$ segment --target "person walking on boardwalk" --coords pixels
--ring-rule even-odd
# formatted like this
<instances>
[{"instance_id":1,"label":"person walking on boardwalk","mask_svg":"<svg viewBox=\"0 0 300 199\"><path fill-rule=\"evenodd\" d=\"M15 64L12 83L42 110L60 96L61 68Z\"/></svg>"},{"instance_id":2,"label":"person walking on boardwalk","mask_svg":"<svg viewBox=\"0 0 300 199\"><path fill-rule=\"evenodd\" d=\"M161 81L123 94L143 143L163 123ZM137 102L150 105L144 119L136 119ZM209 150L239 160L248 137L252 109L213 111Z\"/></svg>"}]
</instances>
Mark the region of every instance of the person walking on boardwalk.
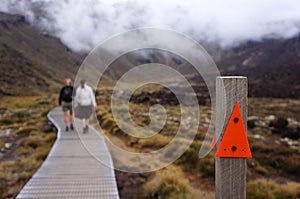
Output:
<instances>
[{"instance_id":1,"label":"person walking on boardwalk","mask_svg":"<svg viewBox=\"0 0 300 199\"><path fill-rule=\"evenodd\" d=\"M74 130L73 122L74 120L74 116L72 108L73 92L73 88L71 79L67 78L65 81L66 85L62 87L59 97L59 106L61 106L64 113L64 119L65 127L65 131L69 131L69 122L70 124L70 129L73 130Z\"/></svg>"},{"instance_id":2,"label":"person walking on boardwalk","mask_svg":"<svg viewBox=\"0 0 300 199\"><path fill-rule=\"evenodd\" d=\"M75 101L78 105L78 114L76 110L76 117L77 117L82 120L83 129L83 133L87 133L88 131L89 120L92 114L96 107L96 103L95 96L91 87L87 85L87 84L85 80L81 80L80 85L77 89L76 92L76 101Z\"/></svg>"}]
</instances>

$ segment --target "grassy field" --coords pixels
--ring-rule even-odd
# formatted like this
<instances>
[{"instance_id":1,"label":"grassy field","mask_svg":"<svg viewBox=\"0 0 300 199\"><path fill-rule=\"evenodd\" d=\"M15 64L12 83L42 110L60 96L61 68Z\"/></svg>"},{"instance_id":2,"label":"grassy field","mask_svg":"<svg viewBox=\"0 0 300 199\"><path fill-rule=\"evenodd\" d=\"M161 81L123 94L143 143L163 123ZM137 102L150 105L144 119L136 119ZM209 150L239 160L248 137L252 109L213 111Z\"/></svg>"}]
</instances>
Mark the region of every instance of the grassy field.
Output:
<instances>
[{"instance_id":1,"label":"grassy field","mask_svg":"<svg viewBox=\"0 0 300 199\"><path fill-rule=\"evenodd\" d=\"M46 116L49 110L53 107L54 97L41 96L37 97L5 97L1 98L0 109L0 150L0 198L14 198L43 162L47 156L56 138L55 130L48 121Z\"/></svg>"},{"instance_id":2,"label":"grassy field","mask_svg":"<svg viewBox=\"0 0 300 199\"><path fill-rule=\"evenodd\" d=\"M299 137L295 138L293 133L299 134L299 123L298 114L300 110L300 100L260 98L250 98L249 102L248 135L253 157L247 161L248 168L247 173L247 198L300 198L300 176L299 171L300 165L299 160L300 156ZM55 130L48 121L46 116L49 110L56 106L57 96L40 96L36 97L1 97L0 112L0 198L15 197L22 187L39 167L47 155L56 138ZM206 158L198 159L198 153L208 126L211 113L210 106L201 106L200 126L194 141L187 151L173 164L163 169L153 172L142 174L134 174L116 171L118 186L121 198L196 198L200 196L208 198L214 198L214 176L215 170L214 163L215 159L213 150ZM155 136L148 138L136 138L128 135L121 130L113 118L110 108L110 90L105 90L98 91L97 100L99 105L96 111L98 120L106 135L113 142L135 151L147 152L159 149L169 143L177 132L180 121L180 107L176 105L164 104L168 116L166 125ZM129 109L132 120L140 126L146 126L150 122L148 113L151 103L138 103L138 98L136 102L131 101ZM123 104L117 107L117 112L125 114L126 109ZM132 127L125 126L129 131L133 131ZM157 120L162 119L157 116Z\"/></svg>"},{"instance_id":3,"label":"grassy field","mask_svg":"<svg viewBox=\"0 0 300 199\"><path fill-rule=\"evenodd\" d=\"M249 101L248 135L253 157L247 161L248 168L247 173L247 198L297 198L300 196L299 187L300 175L299 171L300 165L300 152L299 137L292 137L293 133L300 133L299 117L300 105L299 100L260 98L251 98ZM122 198L174 198L174 194L179 198L197 198L194 191L205 192L207 198L213 195L214 187L215 160L213 151L206 157L202 159L198 159L198 153L208 126L211 111L209 106L200 106L201 113L200 124L195 140L187 151L174 163L168 168L155 172L151 172L144 176L117 173L117 178L131 178L130 183L121 186L120 193ZM168 115L167 125L154 136L146 139L139 139L131 136L125 133L119 128L114 120L110 109L109 90L105 91L103 89L97 99L102 105L97 111L97 116L102 128L104 128L107 135L110 135L122 141L126 146L142 152L147 152L161 148L170 142L174 137L180 122L180 107L177 105L171 105L165 104L164 107ZM150 103L136 103L131 101L129 110L132 119L137 125L144 126L150 123L148 114ZM123 104L116 108L118 113L125 114ZM282 127L277 125L282 120L286 120L288 124ZM133 190L135 188L144 190L140 192L131 191L131 196L126 190ZM151 99L147 102L155 101L155 99ZM135 130L128 127L128 131ZM123 183L122 179L119 183Z\"/></svg>"}]
</instances>

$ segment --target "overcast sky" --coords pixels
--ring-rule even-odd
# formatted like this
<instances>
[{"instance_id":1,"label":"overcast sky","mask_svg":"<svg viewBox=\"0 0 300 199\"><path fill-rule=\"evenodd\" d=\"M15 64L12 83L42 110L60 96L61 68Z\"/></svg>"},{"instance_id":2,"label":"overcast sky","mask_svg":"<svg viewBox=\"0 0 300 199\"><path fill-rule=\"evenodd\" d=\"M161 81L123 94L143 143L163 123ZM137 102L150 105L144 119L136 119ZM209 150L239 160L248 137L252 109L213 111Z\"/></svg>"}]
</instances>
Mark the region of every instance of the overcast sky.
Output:
<instances>
[{"instance_id":1,"label":"overcast sky","mask_svg":"<svg viewBox=\"0 0 300 199\"><path fill-rule=\"evenodd\" d=\"M150 27L171 29L186 34L195 39L213 43L223 47L232 47L249 40L259 40L270 37L281 38L289 38L297 35L300 31L300 0L214 0L133 0L53 0L0 0L0 10L8 12L21 13L27 17L30 21L41 26L57 36L67 45L74 50L81 51L88 51L104 40L115 34L138 27Z\"/></svg>"}]
</instances>

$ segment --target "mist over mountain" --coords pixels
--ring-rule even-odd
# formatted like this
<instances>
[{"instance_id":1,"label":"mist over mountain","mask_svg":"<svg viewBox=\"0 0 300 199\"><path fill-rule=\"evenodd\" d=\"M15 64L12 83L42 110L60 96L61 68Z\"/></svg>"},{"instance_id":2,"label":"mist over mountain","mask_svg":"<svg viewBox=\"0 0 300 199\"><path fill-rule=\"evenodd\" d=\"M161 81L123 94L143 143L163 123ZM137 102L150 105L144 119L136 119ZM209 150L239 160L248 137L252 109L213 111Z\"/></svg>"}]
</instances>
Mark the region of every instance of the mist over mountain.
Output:
<instances>
[{"instance_id":1,"label":"mist over mountain","mask_svg":"<svg viewBox=\"0 0 300 199\"><path fill-rule=\"evenodd\" d=\"M0 10L11 13L18 13L24 15L29 22L43 28L59 38L64 43L73 50L83 52L88 52L98 44L113 35L136 28L151 27L169 29L174 30L187 35L198 41L213 44L223 48L229 48L238 46L248 41L261 41L267 38L276 38L287 39L296 36L300 31L300 1L296 0L291 0L287 1L283 0L254 0L250 1L242 0L213 1L205 0L203 1L191 0L182 1L178 0L130 0L126 1L120 0L28 0L24 1L16 0L1 0L0 5Z\"/></svg>"},{"instance_id":2,"label":"mist over mountain","mask_svg":"<svg viewBox=\"0 0 300 199\"><path fill-rule=\"evenodd\" d=\"M27 94L38 93L46 88L51 91L66 77L75 77L78 67L81 63L83 55L88 52L100 42L117 33L139 27L167 28L184 33L204 44L206 49L212 55L223 75L243 75L249 77L249 93L251 97L261 97L300 98L300 84L299 80L300 72L300 38L299 34L300 26L300 2L295 0L274 2L269 0L248 2L231 0L224 2L212 3L208 1L197 2L192 0L184 1L170 0L159 2L155 0L151 1L119 1L89 0L85 1L77 0L30 0L26 1L10 0L2 0L0 4L0 10L10 13L19 13L17 14L0 14L0 48L1 84L0 95L18 95L24 93L24 88L30 88ZM178 60L163 53L151 53L132 61L144 63L153 62L153 56L158 57L160 62L177 66L183 70L186 66L184 60ZM130 64L127 58L122 65L121 71L126 70L126 64ZM80 52L81 56L77 54L71 51ZM197 74L193 80L198 81Z\"/></svg>"}]
</instances>

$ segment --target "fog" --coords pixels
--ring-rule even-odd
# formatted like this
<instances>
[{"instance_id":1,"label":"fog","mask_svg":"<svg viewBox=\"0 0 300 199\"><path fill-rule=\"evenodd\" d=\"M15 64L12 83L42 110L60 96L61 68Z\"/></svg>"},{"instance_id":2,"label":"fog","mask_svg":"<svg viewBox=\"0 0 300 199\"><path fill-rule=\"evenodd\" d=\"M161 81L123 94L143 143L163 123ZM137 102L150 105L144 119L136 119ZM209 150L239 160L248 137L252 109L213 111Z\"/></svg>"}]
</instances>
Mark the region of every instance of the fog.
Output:
<instances>
[{"instance_id":1,"label":"fog","mask_svg":"<svg viewBox=\"0 0 300 199\"><path fill-rule=\"evenodd\" d=\"M183 1L179 0L130 0L128 1L120 0L9 0L0 0L0 10L5 12L22 14L26 16L27 20L33 24L39 26L51 34L60 38L67 46L76 51L87 52L101 42L116 34L136 28L148 27L170 29L184 34L197 40L216 45L223 48L233 47L250 40L255 41L259 41L266 38L289 38L297 35L300 31L300 0L236 0L216 1L204 0L187 0Z\"/></svg>"}]
</instances>

